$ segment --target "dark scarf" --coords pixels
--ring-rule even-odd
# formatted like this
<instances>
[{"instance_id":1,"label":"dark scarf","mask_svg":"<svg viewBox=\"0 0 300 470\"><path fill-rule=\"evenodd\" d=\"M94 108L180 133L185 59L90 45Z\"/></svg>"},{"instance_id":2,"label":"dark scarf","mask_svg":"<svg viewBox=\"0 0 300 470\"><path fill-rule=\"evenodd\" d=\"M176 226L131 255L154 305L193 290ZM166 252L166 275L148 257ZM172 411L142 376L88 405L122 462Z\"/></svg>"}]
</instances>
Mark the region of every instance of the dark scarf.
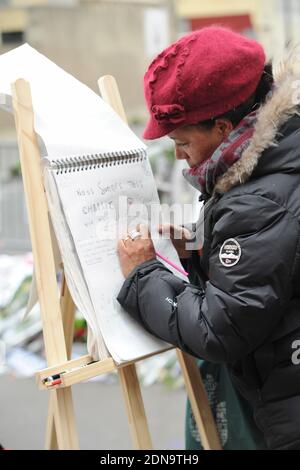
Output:
<instances>
[{"instance_id":1,"label":"dark scarf","mask_svg":"<svg viewBox=\"0 0 300 470\"><path fill-rule=\"evenodd\" d=\"M257 116L257 111L254 111L241 120L239 124L234 128L226 139L219 146L214 152L212 156L197 166L192 168L183 170L183 175L189 183L201 192L203 196L211 197L212 196L214 188L218 179L242 156L243 152L249 145L252 137Z\"/></svg>"}]
</instances>

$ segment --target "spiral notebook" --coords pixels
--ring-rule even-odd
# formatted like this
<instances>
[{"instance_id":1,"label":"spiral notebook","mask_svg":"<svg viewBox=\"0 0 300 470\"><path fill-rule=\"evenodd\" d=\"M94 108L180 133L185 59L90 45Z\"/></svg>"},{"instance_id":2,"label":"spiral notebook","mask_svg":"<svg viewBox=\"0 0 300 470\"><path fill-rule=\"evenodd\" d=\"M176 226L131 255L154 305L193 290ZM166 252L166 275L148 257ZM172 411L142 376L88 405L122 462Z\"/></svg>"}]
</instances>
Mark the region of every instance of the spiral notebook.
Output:
<instances>
[{"instance_id":1,"label":"spiral notebook","mask_svg":"<svg viewBox=\"0 0 300 470\"><path fill-rule=\"evenodd\" d=\"M96 359L102 359L111 355L117 363L133 360L160 351L168 349L170 345L156 338L147 332L126 313L117 301L116 297L124 281L116 250L118 234L124 229L134 229L137 223L150 221L151 209L159 207L159 199L150 165L144 148L130 151L105 153L57 158L48 157L44 159L44 175L47 198L52 221L62 256L67 282L72 296L78 308L86 319L88 326L88 351ZM177 254L169 240L153 236L155 248L175 263L181 265ZM175 275L182 277L177 271L173 271Z\"/></svg>"},{"instance_id":2,"label":"spiral notebook","mask_svg":"<svg viewBox=\"0 0 300 470\"><path fill-rule=\"evenodd\" d=\"M44 166L45 184L51 218L63 261L68 287L78 308L86 318L88 326L88 351L95 359L108 357L109 352L118 363L144 356L169 346L143 331L121 308L116 300L116 296L124 280L118 262L116 251L116 240L111 240L111 232L119 196L128 195L128 204L134 206L136 202L142 203L141 213L128 216L132 225L148 216L143 213L143 209L159 202L151 170L145 152L145 146L105 101L88 87L27 44L0 55L0 106L11 110L11 83L21 77L30 83L34 113L34 128L44 146L40 155L49 155L43 160ZM177 254L168 240L155 241L156 248L178 264Z\"/></svg>"}]
</instances>

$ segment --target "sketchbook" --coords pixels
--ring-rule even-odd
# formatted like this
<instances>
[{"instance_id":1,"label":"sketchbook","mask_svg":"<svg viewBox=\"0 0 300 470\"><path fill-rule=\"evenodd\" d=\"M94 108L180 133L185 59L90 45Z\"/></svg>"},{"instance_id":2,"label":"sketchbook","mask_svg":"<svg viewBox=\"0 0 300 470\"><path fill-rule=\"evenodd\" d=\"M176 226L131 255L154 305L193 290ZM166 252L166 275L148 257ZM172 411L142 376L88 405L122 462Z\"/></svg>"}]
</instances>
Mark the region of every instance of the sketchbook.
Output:
<instances>
[{"instance_id":1,"label":"sketchbook","mask_svg":"<svg viewBox=\"0 0 300 470\"><path fill-rule=\"evenodd\" d=\"M146 153L146 147L112 109L100 96L27 44L0 56L0 105L7 110L11 109L10 89L11 83L21 77L29 81L32 95L35 129L43 145L41 149L43 174L50 215L62 258L67 283L74 302L86 319L88 327L88 351L95 360L112 356L117 363L127 362L168 348L171 346L149 334L128 315L117 302L116 297L124 281L116 250L117 240L116 229L123 226L133 230L137 223L148 222L151 208L159 206L159 200L150 165ZM170 240L154 237L155 249L180 266L177 254ZM174 274L185 279L180 273L167 266Z\"/></svg>"},{"instance_id":2,"label":"sketchbook","mask_svg":"<svg viewBox=\"0 0 300 470\"><path fill-rule=\"evenodd\" d=\"M110 354L117 363L133 360L169 348L170 345L146 332L140 325L125 312L116 299L118 293L124 281L116 249L118 237L127 229L132 231L138 223L150 223L151 209L159 207L159 201L150 165L144 149L137 149L131 152L127 151L56 159L44 158L44 175L47 198L53 224L62 256L67 282L72 296L79 309L85 317L88 325L88 350L94 358L103 359ZM176 251L169 240L161 238L155 233L153 239L155 248L175 263L180 264ZM182 275L167 265L174 273L184 279Z\"/></svg>"}]
</instances>

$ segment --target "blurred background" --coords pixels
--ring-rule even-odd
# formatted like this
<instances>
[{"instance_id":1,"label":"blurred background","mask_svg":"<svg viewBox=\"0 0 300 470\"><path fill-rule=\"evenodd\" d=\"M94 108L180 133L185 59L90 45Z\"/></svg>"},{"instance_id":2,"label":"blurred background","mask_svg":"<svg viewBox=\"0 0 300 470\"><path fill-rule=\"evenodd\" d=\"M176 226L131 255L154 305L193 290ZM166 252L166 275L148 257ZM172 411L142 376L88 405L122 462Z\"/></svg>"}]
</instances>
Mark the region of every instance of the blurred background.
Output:
<instances>
[{"instance_id":1,"label":"blurred background","mask_svg":"<svg viewBox=\"0 0 300 470\"><path fill-rule=\"evenodd\" d=\"M112 0L0 0L0 55L26 42L97 92L97 78L107 74L114 75L118 83L130 126L140 137L147 117L143 94L143 75L152 58L169 44L187 32L211 25L223 25L262 42L269 60L277 61L288 44L300 40L300 0ZM33 264L13 116L0 109L0 442L11 448L43 448L47 403L47 395L37 391L33 378L34 372L46 366L38 304L24 320L24 314L29 294ZM139 372L143 385L147 410L156 448L184 449L184 419L185 397L183 382L174 351L139 363ZM116 376L110 375L75 387L75 408L77 412L82 448L113 449L131 447L122 400L120 395ZM196 219L199 208L197 194L186 184L181 175L184 162L175 162L172 145L166 138L149 144L149 155L161 201L167 203L191 203L193 208L191 218ZM77 311L75 327L74 357L85 353L85 321ZM112 426L105 433L100 424L111 420ZM107 402L112 400L120 405L108 408Z\"/></svg>"}]
</instances>

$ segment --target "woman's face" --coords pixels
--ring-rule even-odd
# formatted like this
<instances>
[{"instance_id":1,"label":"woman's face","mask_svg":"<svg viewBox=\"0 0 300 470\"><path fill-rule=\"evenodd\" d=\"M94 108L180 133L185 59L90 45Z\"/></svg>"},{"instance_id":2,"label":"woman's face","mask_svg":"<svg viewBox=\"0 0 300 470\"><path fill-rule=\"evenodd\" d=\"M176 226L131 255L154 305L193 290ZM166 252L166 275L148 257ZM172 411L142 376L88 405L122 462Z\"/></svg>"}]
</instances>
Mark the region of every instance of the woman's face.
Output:
<instances>
[{"instance_id":1,"label":"woman's face","mask_svg":"<svg viewBox=\"0 0 300 470\"><path fill-rule=\"evenodd\" d=\"M168 134L168 137L174 141L175 145L175 155L178 160L185 159L191 168L199 165L210 157L221 143L229 134L233 128L231 121L221 119L217 119L213 128L209 129L199 126L187 126L181 127Z\"/></svg>"}]
</instances>

